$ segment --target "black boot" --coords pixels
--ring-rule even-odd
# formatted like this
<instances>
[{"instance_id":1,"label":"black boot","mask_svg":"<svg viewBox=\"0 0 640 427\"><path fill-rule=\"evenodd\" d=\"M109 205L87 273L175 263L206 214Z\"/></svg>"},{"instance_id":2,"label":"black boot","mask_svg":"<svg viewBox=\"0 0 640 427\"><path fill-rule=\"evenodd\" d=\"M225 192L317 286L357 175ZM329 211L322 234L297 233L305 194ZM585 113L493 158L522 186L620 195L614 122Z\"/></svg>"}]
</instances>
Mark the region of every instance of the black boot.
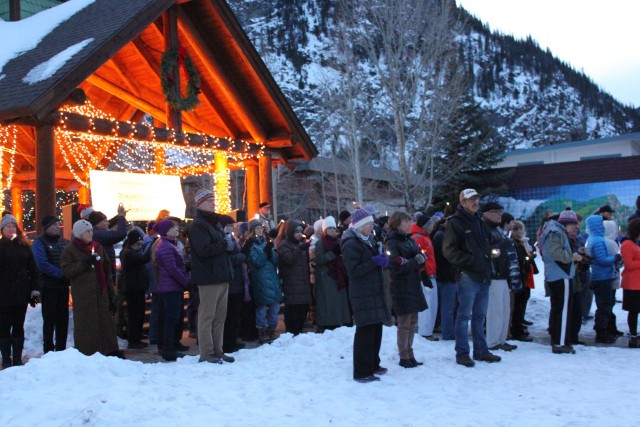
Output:
<instances>
[{"instance_id":1,"label":"black boot","mask_svg":"<svg viewBox=\"0 0 640 427\"><path fill-rule=\"evenodd\" d=\"M261 344L270 343L273 341L270 336L270 333L269 328L265 327L266 328L260 328L259 331L259 336L258 340Z\"/></svg>"},{"instance_id":2,"label":"black boot","mask_svg":"<svg viewBox=\"0 0 640 427\"><path fill-rule=\"evenodd\" d=\"M24 343L24 338L18 338L14 337L12 339L13 361L13 366L21 366L22 364L22 355Z\"/></svg>"},{"instance_id":3,"label":"black boot","mask_svg":"<svg viewBox=\"0 0 640 427\"><path fill-rule=\"evenodd\" d=\"M2 357L2 370L12 366L11 355L11 342L10 338L4 338L0 340L0 349Z\"/></svg>"},{"instance_id":4,"label":"black boot","mask_svg":"<svg viewBox=\"0 0 640 427\"><path fill-rule=\"evenodd\" d=\"M630 336L628 344L629 349L630 348L640 348L640 341L638 337L639 336Z\"/></svg>"}]
</instances>

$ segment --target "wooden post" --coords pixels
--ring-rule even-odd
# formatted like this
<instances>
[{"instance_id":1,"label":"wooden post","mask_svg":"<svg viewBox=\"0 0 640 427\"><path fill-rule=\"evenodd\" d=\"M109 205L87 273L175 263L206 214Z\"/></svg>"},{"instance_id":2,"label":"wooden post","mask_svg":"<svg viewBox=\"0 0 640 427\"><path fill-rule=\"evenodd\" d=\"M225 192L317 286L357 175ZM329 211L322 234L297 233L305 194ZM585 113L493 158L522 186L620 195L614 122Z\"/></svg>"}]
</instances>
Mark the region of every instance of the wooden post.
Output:
<instances>
[{"instance_id":1,"label":"wooden post","mask_svg":"<svg viewBox=\"0 0 640 427\"><path fill-rule=\"evenodd\" d=\"M228 160L226 156L226 152L220 151L216 151L214 154L215 168L214 182L215 209L217 213L226 214L231 211L229 172L228 165Z\"/></svg>"},{"instance_id":2,"label":"wooden post","mask_svg":"<svg viewBox=\"0 0 640 427\"><path fill-rule=\"evenodd\" d=\"M165 149L161 147L157 147L159 148L154 148L154 172L157 174L163 174L165 169L166 161L166 156Z\"/></svg>"},{"instance_id":3,"label":"wooden post","mask_svg":"<svg viewBox=\"0 0 640 427\"><path fill-rule=\"evenodd\" d=\"M176 4L167 10L163 15L163 30L165 41L165 51L178 47L178 10ZM167 127L176 131L177 132L182 132L182 119L181 112L174 109L168 104L166 104ZM174 90L178 93L180 93L180 70L177 63L174 68L170 73L172 77Z\"/></svg>"},{"instance_id":4,"label":"wooden post","mask_svg":"<svg viewBox=\"0 0 640 427\"><path fill-rule=\"evenodd\" d=\"M80 186L77 191L78 199L78 203L81 204L91 204L90 200L90 196L88 187L84 186Z\"/></svg>"},{"instance_id":5,"label":"wooden post","mask_svg":"<svg viewBox=\"0 0 640 427\"><path fill-rule=\"evenodd\" d=\"M258 211L258 207L260 202L260 189L259 170L258 165L251 165L246 167L246 181L247 205L247 217L250 221Z\"/></svg>"},{"instance_id":6,"label":"wooden post","mask_svg":"<svg viewBox=\"0 0 640 427\"><path fill-rule=\"evenodd\" d=\"M17 187L11 187L12 210L12 214L16 219L20 228L23 229L23 211L22 194L22 190Z\"/></svg>"},{"instance_id":7,"label":"wooden post","mask_svg":"<svg viewBox=\"0 0 640 427\"><path fill-rule=\"evenodd\" d=\"M12 21L18 21L21 19L20 0L10 0L9 3L9 20Z\"/></svg>"},{"instance_id":8,"label":"wooden post","mask_svg":"<svg viewBox=\"0 0 640 427\"><path fill-rule=\"evenodd\" d=\"M55 139L54 126L48 125L43 125L36 128L36 180L35 203L37 235L43 232L41 222L42 218L47 215L56 215L55 173Z\"/></svg>"},{"instance_id":9,"label":"wooden post","mask_svg":"<svg viewBox=\"0 0 640 427\"><path fill-rule=\"evenodd\" d=\"M270 154L265 154L259 158L259 172L260 178L259 182L260 190L260 202L267 202L273 206L272 185L272 169L271 165L272 161L272 158Z\"/></svg>"}]
</instances>

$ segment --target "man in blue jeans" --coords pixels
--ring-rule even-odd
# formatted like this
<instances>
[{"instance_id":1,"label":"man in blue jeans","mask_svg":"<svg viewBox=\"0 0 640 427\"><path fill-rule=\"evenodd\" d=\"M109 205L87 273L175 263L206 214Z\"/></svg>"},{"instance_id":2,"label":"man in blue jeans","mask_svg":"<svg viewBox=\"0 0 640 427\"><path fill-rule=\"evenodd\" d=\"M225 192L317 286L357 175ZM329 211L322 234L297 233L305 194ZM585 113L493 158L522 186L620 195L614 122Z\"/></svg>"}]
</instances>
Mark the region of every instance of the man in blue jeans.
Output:
<instances>
[{"instance_id":1,"label":"man in blue jeans","mask_svg":"<svg viewBox=\"0 0 640 427\"><path fill-rule=\"evenodd\" d=\"M489 231L478 213L480 195L473 189L466 189L461 192L459 197L460 203L455 214L449 218L446 225L443 246L443 254L456 270L457 276L458 309L455 321L456 355L456 363L468 367L473 367L475 363L470 356L470 349L468 339L468 324L471 319L471 324L474 350L473 359L488 362L499 362L501 358L489 352L484 332L484 322L487 312L489 287L491 283L491 275L492 269L491 256L500 256L492 253L489 243Z\"/></svg>"}]
</instances>

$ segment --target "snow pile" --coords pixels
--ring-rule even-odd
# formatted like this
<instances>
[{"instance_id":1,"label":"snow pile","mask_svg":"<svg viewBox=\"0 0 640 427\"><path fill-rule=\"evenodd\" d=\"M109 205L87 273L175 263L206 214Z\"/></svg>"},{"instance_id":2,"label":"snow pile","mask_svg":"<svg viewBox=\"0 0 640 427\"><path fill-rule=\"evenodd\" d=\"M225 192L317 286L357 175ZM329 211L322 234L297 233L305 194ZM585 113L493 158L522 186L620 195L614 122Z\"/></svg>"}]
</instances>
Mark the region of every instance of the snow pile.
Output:
<instances>
[{"instance_id":1,"label":"snow pile","mask_svg":"<svg viewBox=\"0 0 640 427\"><path fill-rule=\"evenodd\" d=\"M271 345L235 353L236 363L220 365L200 364L194 355L173 363L146 364L95 355L87 358L73 349L32 359L24 366L0 371L0 425L16 427L37 425L58 426L169 425L274 426L433 425L618 425L638 425L635 400L636 382L632 378L639 351L623 348L627 339L621 338L616 347L577 347L577 355L555 355L550 352L546 331L549 303L544 297L539 274L527 315L535 324L530 330L536 343L517 343L519 348L512 353L498 352L504 360L496 364L479 363L470 369L455 364L453 341L430 342L416 336L415 357L426 364L415 369L404 369L397 365L396 328L384 328L380 363L390 370L379 383L361 384L352 381L352 344L354 328L347 328L295 337L285 334ZM42 344L37 333L41 311L29 309L27 327L29 338L28 351L33 351ZM627 331L619 303L615 309L620 330ZM588 342L593 343L591 323L583 328Z\"/></svg>"}]
</instances>

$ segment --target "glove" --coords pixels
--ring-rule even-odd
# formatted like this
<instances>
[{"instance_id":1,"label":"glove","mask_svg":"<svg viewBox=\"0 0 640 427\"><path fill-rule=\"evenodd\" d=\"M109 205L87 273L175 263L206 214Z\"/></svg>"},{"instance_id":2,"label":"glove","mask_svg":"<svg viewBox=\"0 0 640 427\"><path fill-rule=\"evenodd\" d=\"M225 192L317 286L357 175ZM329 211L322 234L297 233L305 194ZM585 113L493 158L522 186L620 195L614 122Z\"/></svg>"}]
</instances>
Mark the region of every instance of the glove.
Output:
<instances>
[{"instance_id":1,"label":"glove","mask_svg":"<svg viewBox=\"0 0 640 427\"><path fill-rule=\"evenodd\" d=\"M395 263L399 265L403 265L408 262L407 259L404 258L400 256L397 256L394 260Z\"/></svg>"},{"instance_id":2,"label":"glove","mask_svg":"<svg viewBox=\"0 0 640 427\"><path fill-rule=\"evenodd\" d=\"M109 303L109 312L113 315L115 315L117 310L117 308L115 303L112 298L111 300L110 298Z\"/></svg>"},{"instance_id":3,"label":"glove","mask_svg":"<svg viewBox=\"0 0 640 427\"><path fill-rule=\"evenodd\" d=\"M36 290L35 290L31 292L29 304L32 306L30 307L35 307L38 302L39 304L40 300L40 292Z\"/></svg>"},{"instance_id":4,"label":"glove","mask_svg":"<svg viewBox=\"0 0 640 427\"><path fill-rule=\"evenodd\" d=\"M299 248L303 251L307 251L309 249L310 245L310 243L308 242L304 242L299 244Z\"/></svg>"},{"instance_id":5,"label":"glove","mask_svg":"<svg viewBox=\"0 0 640 427\"><path fill-rule=\"evenodd\" d=\"M226 246L226 251L229 252L234 252L236 248L236 245L232 238L228 239L225 236ZM230 234L229 236L231 236Z\"/></svg>"},{"instance_id":6,"label":"glove","mask_svg":"<svg viewBox=\"0 0 640 427\"><path fill-rule=\"evenodd\" d=\"M272 242L268 242L263 249L266 255L269 260L272 259L273 255L273 250L274 246Z\"/></svg>"},{"instance_id":7,"label":"glove","mask_svg":"<svg viewBox=\"0 0 640 427\"><path fill-rule=\"evenodd\" d=\"M433 288L433 284L430 277L428 275L425 271L421 271L420 273L421 281L423 285L424 286L432 289Z\"/></svg>"},{"instance_id":8,"label":"glove","mask_svg":"<svg viewBox=\"0 0 640 427\"><path fill-rule=\"evenodd\" d=\"M618 265L622 264L622 258L620 254L617 254L614 256L615 264Z\"/></svg>"},{"instance_id":9,"label":"glove","mask_svg":"<svg viewBox=\"0 0 640 427\"><path fill-rule=\"evenodd\" d=\"M85 262L89 268L90 267L95 266L101 259L101 257L97 254L93 253L95 254L93 254L85 260Z\"/></svg>"},{"instance_id":10,"label":"glove","mask_svg":"<svg viewBox=\"0 0 640 427\"><path fill-rule=\"evenodd\" d=\"M337 244L332 248L332 252L337 256L340 256L341 254L341 248L339 244Z\"/></svg>"},{"instance_id":11,"label":"glove","mask_svg":"<svg viewBox=\"0 0 640 427\"><path fill-rule=\"evenodd\" d=\"M389 264L389 260L387 256L383 254L379 254L371 257L372 262L378 266L383 268L387 268Z\"/></svg>"},{"instance_id":12,"label":"glove","mask_svg":"<svg viewBox=\"0 0 640 427\"><path fill-rule=\"evenodd\" d=\"M427 258L427 256L426 255L422 253L418 253L414 258L418 263L420 265L424 264Z\"/></svg>"}]
</instances>

